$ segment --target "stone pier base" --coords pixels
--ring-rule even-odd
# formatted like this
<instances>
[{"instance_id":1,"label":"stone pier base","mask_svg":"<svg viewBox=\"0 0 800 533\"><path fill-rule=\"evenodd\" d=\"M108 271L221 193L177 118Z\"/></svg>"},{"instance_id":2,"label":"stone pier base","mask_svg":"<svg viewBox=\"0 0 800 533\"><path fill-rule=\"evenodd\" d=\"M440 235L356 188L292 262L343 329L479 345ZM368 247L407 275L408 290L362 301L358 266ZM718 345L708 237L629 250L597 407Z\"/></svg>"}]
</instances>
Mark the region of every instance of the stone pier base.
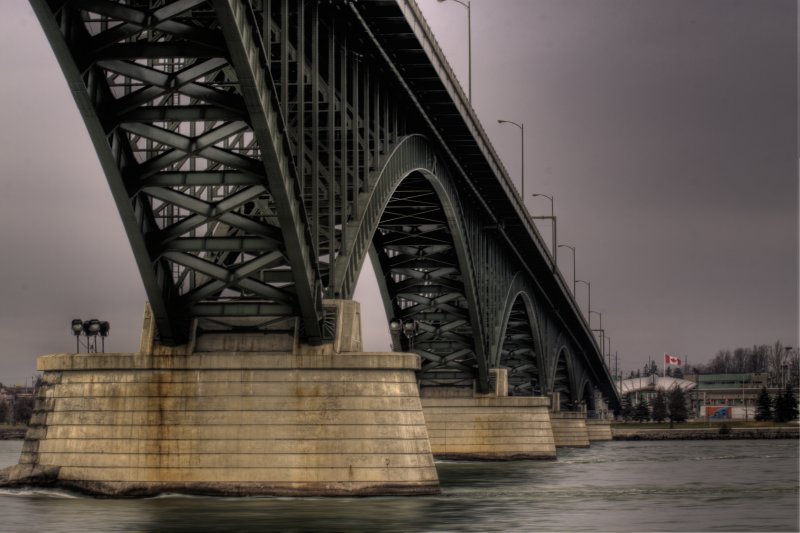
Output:
<instances>
[{"instance_id":1,"label":"stone pier base","mask_svg":"<svg viewBox=\"0 0 800 533\"><path fill-rule=\"evenodd\" d=\"M590 442L607 441L613 440L610 420L596 419L587 419L586 424L588 436Z\"/></svg>"},{"instance_id":2,"label":"stone pier base","mask_svg":"<svg viewBox=\"0 0 800 533\"><path fill-rule=\"evenodd\" d=\"M346 347L360 344L360 336L352 342L313 348L289 344L289 351L258 352L252 349L281 346L268 336L237 339L230 336L200 338L189 354L164 353L64 354L39 357L37 368L45 374L19 464L0 474L4 485L54 485L99 495L143 496L166 492L227 495L294 495L307 496L428 494L440 491L414 373L420 363L416 354L349 352Z\"/></svg>"},{"instance_id":3,"label":"stone pier base","mask_svg":"<svg viewBox=\"0 0 800 533\"><path fill-rule=\"evenodd\" d=\"M541 397L500 397L423 398L422 403L433 455L439 458L478 460L556 459L555 445L548 412L549 399Z\"/></svg>"},{"instance_id":4,"label":"stone pier base","mask_svg":"<svg viewBox=\"0 0 800 533\"><path fill-rule=\"evenodd\" d=\"M556 447L589 447L590 443L585 416L585 414L580 412L570 412L561 411L549 413Z\"/></svg>"}]
</instances>

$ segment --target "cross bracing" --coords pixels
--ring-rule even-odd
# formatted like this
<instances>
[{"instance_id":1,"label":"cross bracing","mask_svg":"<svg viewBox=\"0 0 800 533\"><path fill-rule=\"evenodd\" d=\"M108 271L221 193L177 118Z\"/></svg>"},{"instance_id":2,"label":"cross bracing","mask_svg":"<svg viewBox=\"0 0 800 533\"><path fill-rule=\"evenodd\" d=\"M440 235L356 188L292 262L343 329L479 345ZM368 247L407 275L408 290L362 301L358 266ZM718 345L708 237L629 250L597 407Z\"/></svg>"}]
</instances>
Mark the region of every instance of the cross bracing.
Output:
<instances>
[{"instance_id":1,"label":"cross bracing","mask_svg":"<svg viewBox=\"0 0 800 533\"><path fill-rule=\"evenodd\" d=\"M416 7L409 1L175 0L31 0L83 115L123 220L154 314L161 343L185 343L193 319L200 331L256 329L277 320L296 319L305 343L326 342L331 323L322 305L322 298L351 298L366 255L373 257L388 317L417 320L419 333L402 346L422 356L421 384L489 388L488 368L507 366L514 394L547 394L555 389L557 349L569 358L567 388L577 402L583 393L569 383L587 378L608 397L615 396L598 347L559 273L553 272L543 243Z\"/></svg>"}]
</instances>

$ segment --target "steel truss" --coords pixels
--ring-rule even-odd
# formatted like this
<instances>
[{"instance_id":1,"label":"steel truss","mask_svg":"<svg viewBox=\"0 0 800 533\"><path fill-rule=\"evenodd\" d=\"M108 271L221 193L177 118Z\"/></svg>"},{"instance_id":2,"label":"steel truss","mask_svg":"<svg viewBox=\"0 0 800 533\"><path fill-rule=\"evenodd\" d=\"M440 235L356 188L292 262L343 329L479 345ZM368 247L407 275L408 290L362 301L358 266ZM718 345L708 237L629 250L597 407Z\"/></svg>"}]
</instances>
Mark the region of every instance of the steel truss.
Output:
<instances>
[{"instance_id":1,"label":"steel truss","mask_svg":"<svg viewBox=\"0 0 800 533\"><path fill-rule=\"evenodd\" d=\"M396 25L402 39L409 39L390 1L354 2L267 0L31 0L84 118L127 232L164 345L185 343L192 320L198 320L199 331L257 329L296 316L306 343L325 343L328 332L322 298L351 298L366 255L372 254L388 315L418 321L412 348L423 357L422 386L473 386L489 389L489 367L508 367L513 394L545 394L558 389L578 400L587 379L610 396L606 372L593 361L594 340L566 322L534 270L547 259L541 254L526 260L491 207L495 192L482 191L462 160L454 156L454 146L475 146L475 138L448 133L450 123L437 125L437 117L451 116L420 100L422 94L437 94L421 68L427 64L422 48L407 48L410 59L394 60L386 37ZM572 315L569 323L584 324Z\"/></svg>"}]
</instances>

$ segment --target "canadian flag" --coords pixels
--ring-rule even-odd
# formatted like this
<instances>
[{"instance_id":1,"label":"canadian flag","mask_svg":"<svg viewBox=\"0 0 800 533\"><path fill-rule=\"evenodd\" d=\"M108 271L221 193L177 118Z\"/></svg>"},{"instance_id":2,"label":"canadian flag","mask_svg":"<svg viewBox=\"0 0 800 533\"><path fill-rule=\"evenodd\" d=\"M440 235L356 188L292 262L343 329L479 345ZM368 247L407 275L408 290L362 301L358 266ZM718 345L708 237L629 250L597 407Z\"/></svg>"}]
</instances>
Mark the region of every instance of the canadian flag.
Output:
<instances>
[{"instance_id":1,"label":"canadian flag","mask_svg":"<svg viewBox=\"0 0 800 533\"><path fill-rule=\"evenodd\" d=\"M679 366L683 363L679 357L672 356L665 354L665 364L668 365L675 365Z\"/></svg>"}]
</instances>

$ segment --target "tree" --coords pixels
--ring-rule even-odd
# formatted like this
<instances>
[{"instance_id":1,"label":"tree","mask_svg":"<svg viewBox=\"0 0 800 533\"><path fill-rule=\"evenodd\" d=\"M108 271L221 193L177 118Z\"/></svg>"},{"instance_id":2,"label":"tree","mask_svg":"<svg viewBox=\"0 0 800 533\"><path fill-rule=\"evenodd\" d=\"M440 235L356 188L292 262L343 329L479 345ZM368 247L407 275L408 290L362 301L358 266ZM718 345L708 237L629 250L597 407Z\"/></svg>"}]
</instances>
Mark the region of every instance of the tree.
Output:
<instances>
[{"instance_id":1,"label":"tree","mask_svg":"<svg viewBox=\"0 0 800 533\"><path fill-rule=\"evenodd\" d=\"M688 411L686 405L686 400L684 392L680 387L674 387L669 390L667 401L668 405L668 416L671 428L675 422L679 423L686 421L688 417Z\"/></svg>"},{"instance_id":2,"label":"tree","mask_svg":"<svg viewBox=\"0 0 800 533\"><path fill-rule=\"evenodd\" d=\"M5 400L0 400L0 424L9 423L10 421L10 408L8 404Z\"/></svg>"},{"instance_id":3,"label":"tree","mask_svg":"<svg viewBox=\"0 0 800 533\"><path fill-rule=\"evenodd\" d=\"M633 408L631 404L631 399L630 395L623 395L621 399L621 404L620 415L624 421L628 421L632 419L634 414Z\"/></svg>"},{"instance_id":4,"label":"tree","mask_svg":"<svg viewBox=\"0 0 800 533\"><path fill-rule=\"evenodd\" d=\"M671 367L667 367L665 372L665 376L668 377L673 377L673 373Z\"/></svg>"},{"instance_id":5,"label":"tree","mask_svg":"<svg viewBox=\"0 0 800 533\"><path fill-rule=\"evenodd\" d=\"M14 403L13 410L13 415L14 423L27 425L29 422L33 412L34 400L32 396L26 396L24 397L17 397Z\"/></svg>"},{"instance_id":6,"label":"tree","mask_svg":"<svg viewBox=\"0 0 800 533\"><path fill-rule=\"evenodd\" d=\"M775 401L774 418L776 422L785 422L793 420L798 417L798 409L797 402L791 384L788 384L783 392L779 394Z\"/></svg>"},{"instance_id":7,"label":"tree","mask_svg":"<svg viewBox=\"0 0 800 533\"><path fill-rule=\"evenodd\" d=\"M791 384L787 384L786 390L784 394L785 409L786 411L787 419L791 421L797 419L799 414L798 409L798 404L797 400L794 395L793 389Z\"/></svg>"},{"instance_id":8,"label":"tree","mask_svg":"<svg viewBox=\"0 0 800 533\"><path fill-rule=\"evenodd\" d=\"M682 370L680 367L676 367L678 368L675 368L672 374L672 377L679 379L683 379L684 375Z\"/></svg>"},{"instance_id":9,"label":"tree","mask_svg":"<svg viewBox=\"0 0 800 533\"><path fill-rule=\"evenodd\" d=\"M762 388L757 399L757 409L755 417L756 421L763 421L772 420L773 417L772 400L765 386Z\"/></svg>"},{"instance_id":10,"label":"tree","mask_svg":"<svg viewBox=\"0 0 800 533\"><path fill-rule=\"evenodd\" d=\"M648 404L644 397L640 397L640 399L635 409L634 418L637 421L646 421L650 419L650 413Z\"/></svg>"},{"instance_id":11,"label":"tree","mask_svg":"<svg viewBox=\"0 0 800 533\"><path fill-rule=\"evenodd\" d=\"M653 401L652 410L652 419L657 422L661 422L666 419L668 414L667 405L666 399L662 391L659 390Z\"/></svg>"}]
</instances>

